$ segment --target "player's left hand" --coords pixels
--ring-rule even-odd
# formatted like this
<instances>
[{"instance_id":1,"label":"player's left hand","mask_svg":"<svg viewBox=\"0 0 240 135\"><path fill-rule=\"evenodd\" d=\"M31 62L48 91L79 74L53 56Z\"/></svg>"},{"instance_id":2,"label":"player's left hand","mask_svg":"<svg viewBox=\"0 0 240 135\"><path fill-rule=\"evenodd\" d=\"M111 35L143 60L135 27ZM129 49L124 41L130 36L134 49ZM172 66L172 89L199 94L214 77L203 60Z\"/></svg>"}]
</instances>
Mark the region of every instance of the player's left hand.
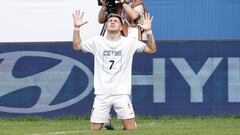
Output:
<instances>
[{"instance_id":1,"label":"player's left hand","mask_svg":"<svg viewBox=\"0 0 240 135\"><path fill-rule=\"evenodd\" d=\"M142 24L138 24L138 26L140 26L143 30L147 31L152 29L152 25L151 27L152 23L153 17L152 15L151 17L149 13L145 13L144 16L142 14L141 17L143 19L143 23Z\"/></svg>"}]
</instances>

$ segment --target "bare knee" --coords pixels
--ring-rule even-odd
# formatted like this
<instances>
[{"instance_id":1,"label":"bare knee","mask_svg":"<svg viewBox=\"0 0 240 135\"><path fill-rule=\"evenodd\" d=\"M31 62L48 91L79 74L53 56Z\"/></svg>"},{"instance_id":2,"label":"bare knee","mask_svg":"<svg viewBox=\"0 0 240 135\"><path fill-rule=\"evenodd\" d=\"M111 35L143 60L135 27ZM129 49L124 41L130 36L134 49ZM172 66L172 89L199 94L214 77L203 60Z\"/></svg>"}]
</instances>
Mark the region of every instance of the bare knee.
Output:
<instances>
[{"instance_id":1,"label":"bare knee","mask_svg":"<svg viewBox=\"0 0 240 135\"><path fill-rule=\"evenodd\" d=\"M123 126L124 126L124 130L135 130L137 128L136 123L134 118L130 119L122 120Z\"/></svg>"},{"instance_id":2,"label":"bare knee","mask_svg":"<svg viewBox=\"0 0 240 135\"><path fill-rule=\"evenodd\" d=\"M103 125L103 123L91 123L91 130L93 131L97 131L102 129Z\"/></svg>"}]
</instances>

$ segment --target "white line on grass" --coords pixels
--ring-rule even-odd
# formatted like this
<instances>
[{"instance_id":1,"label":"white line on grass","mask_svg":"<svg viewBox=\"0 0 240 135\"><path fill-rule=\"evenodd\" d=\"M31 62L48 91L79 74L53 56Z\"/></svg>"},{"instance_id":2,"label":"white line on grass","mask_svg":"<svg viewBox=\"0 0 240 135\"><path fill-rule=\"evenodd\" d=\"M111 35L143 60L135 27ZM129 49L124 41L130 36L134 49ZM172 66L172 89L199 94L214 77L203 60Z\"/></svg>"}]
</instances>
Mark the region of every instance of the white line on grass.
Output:
<instances>
[{"instance_id":1,"label":"white line on grass","mask_svg":"<svg viewBox=\"0 0 240 135\"><path fill-rule=\"evenodd\" d=\"M75 131L64 131L52 133L48 133L48 135L55 135L66 134L79 133L83 131L77 130Z\"/></svg>"},{"instance_id":2,"label":"white line on grass","mask_svg":"<svg viewBox=\"0 0 240 135\"><path fill-rule=\"evenodd\" d=\"M68 134L79 133L84 131L77 130L75 131L62 131L56 132L46 133L43 134L47 135L45 134L50 135L55 135ZM25 134L28 135L41 135L41 133L34 133L32 134Z\"/></svg>"}]
</instances>

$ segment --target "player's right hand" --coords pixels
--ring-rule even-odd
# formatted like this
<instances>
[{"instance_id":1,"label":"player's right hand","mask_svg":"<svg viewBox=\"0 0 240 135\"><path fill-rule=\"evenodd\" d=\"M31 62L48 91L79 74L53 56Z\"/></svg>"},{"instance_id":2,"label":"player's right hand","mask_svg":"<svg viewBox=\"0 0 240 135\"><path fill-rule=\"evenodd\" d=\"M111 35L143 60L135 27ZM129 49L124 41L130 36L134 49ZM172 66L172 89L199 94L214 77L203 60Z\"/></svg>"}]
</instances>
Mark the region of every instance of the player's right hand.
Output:
<instances>
[{"instance_id":1,"label":"player's right hand","mask_svg":"<svg viewBox=\"0 0 240 135\"><path fill-rule=\"evenodd\" d=\"M74 14L73 12L74 26L75 27L80 27L85 24L89 22L87 21L83 21L84 12L79 11L81 10L76 10Z\"/></svg>"}]
</instances>

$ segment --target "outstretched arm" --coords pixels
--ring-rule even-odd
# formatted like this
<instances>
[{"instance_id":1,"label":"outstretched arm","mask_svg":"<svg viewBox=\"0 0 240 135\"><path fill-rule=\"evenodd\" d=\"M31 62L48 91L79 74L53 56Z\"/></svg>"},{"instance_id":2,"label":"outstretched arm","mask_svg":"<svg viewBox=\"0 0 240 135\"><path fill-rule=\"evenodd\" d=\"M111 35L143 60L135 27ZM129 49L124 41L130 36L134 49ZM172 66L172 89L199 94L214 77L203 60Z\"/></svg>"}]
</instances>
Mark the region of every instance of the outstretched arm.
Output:
<instances>
[{"instance_id":1,"label":"outstretched arm","mask_svg":"<svg viewBox=\"0 0 240 135\"><path fill-rule=\"evenodd\" d=\"M147 45L144 49L144 52L147 53L155 53L156 51L156 44L152 31L151 22L152 24L153 17L149 16L151 15L147 13L145 13L144 18L142 15L143 20L143 24L138 24L138 26L139 26L146 31L147 35Z\"/></svg>"},{"instance_id":2,"label":"outstretched arm","mask_svg":"<svg viewBox=\"0 0 240 135\"><path fill-rule=\"evenodd\" d=\"M83 18L84 12L79 11L81 10L76 10L74 14L73 12L74 25L73 40L73 49L75 50L79 50L81 49L80 45L81 41L80 32L80 27L89 22L85 21L83 21Z\"/></svg>"}]
</instances>

